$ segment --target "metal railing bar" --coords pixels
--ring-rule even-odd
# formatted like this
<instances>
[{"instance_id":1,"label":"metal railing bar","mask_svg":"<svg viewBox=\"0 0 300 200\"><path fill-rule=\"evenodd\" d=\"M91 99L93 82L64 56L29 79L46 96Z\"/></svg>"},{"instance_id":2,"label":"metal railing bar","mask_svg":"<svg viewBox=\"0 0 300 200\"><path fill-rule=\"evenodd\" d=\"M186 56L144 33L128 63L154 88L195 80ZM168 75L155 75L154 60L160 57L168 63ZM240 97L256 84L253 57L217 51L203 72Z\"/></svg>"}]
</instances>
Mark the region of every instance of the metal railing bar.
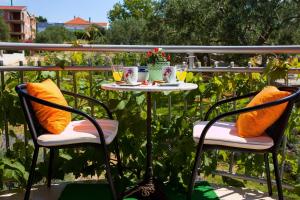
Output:
<instances>
[{"instance_id":1,"label":"metal railing bar","mask_svg":"<svg viewBox=\"0 0 300 200\"><path fill-rule=\"evenodd\" d=\"M284 53L300 53L300 45L289 45L267 46L183 46L161 45L109 45L87 44L74 45L72 44L53 44L31 43L24 43L4 42L0 42L0 50L25 50L48 51L85 51L118 52L146 52L154 48L163 48L165 52L170 53L219 53L254 54L261 54Z\"/></svg>"},{"instance_id":2,"label":"metal railing bar","mask_svg":"<svg viewBox=\"0 0 300 200\"><path fill-rule=\"evenodd\" d=\"M1 66L0 68L0 72L5 71L45 71L111 71L111 67L96 66L90 67L92 66L68 66L61 68L63 67L53 66L41 66L43 67L37 66Z\"/></svg>"},{"instance_id":3,"label":"metal railing bar","mask_svg":"<svg viewBox=\"0 0 300 200\"><path fill-rule=\"evenodd\" d=\"M9 71L100 71L107 72L111 71L111 67L107 66L66 66L62 68L63 67L53 66L2 66L0 68L0 72L4 71L8 72ZM264 69L263 67L250 67L252 68L244 67L234 67L230 68L226 67L200 67L202 68L188 69L188 72L195 72L199 73L204 72L224 72L243 73L261 73L265 70ZM288 71L289 74L300 74L300 68L290 68Z\"/></svg>"}]
</instances>

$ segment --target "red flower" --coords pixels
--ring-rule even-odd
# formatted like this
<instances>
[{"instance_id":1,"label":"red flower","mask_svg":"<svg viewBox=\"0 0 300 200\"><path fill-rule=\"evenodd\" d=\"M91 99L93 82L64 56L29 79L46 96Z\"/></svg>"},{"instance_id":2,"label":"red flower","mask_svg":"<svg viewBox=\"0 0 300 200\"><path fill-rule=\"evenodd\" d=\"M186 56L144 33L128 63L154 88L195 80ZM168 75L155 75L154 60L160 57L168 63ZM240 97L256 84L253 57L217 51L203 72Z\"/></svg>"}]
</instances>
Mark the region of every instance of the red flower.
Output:
<instances>
[{"instance_id":1,"label":"red flower","mask_svg":"<svg viewBox=\"0 0 300 200\"><path fill-rule=\"evenodd\" d=\"M152 56L152 52L150 51L147 52L147 57L151 57Z\"/></svg>"},{"instance_id":2,"label":"red flower","mask_svg":"<svg viewBox=\"0 0 300 200\"><path fill-rule=\"evenodd\" d=\"M147 52L147 62L150 63L155 64L153 63L159 62L163 62L170 61L170 56L167 61L166 55L163 51L162 48L155 48L152 50Z\"/></svg>"},{"instance_id":3,"label":"red flower","mask_svg":"<svg viewBox=\"0 0 300 200\"><path fill-rule=\"evenodd\" d=\"M172 60L171 59L170 55L168 55L167 58L168 61Z\"/></svg>"}]
</instances>

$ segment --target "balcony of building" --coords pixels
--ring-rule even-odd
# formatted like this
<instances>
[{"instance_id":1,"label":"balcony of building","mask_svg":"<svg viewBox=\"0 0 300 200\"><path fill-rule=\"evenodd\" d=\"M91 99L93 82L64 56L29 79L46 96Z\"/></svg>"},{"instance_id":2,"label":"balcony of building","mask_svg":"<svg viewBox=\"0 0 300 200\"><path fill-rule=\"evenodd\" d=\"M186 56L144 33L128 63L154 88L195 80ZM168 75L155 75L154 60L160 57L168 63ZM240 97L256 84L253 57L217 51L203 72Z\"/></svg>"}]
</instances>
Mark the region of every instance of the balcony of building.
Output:
<instances>
[{"instance_id":1,"label":"balcony of building","mask_svg":"<svg viewBox=\"0 0 300 200\"><path fill-rule=\"evenodd\" d=\"M1 182L3 186L0 195L0 199L22 199L30 165L32 159L33 143L29 134L28 126L22 116L19 101L14 89L16 85L28 82L38 82L44 79L50 78L62 89L104 101L115 114L120 123L119 135L120 139L120 149L126 172L127 180L138 182L145 174L144 167L146 160L146 136L147 100L143 92L115 92L102 90L100 85L113 81L111 65L121 65L125 66L140 65L139 57L157 46L145 45L93 45L0 43L0 50L29 50L33 56L27 58L27 62L20 62L18 66L8 66L0 60L1 116L1 137L0 144L3 154L0 154L0 167L2 158L9 156L20 164L19 168L12 168L16 175L8 178L9 173ZM165 183L175 181L179 189L186 188L190 178L196 149L196 145L192 140L192 128L195 121L205 118L205 113L211 105L222 99L240 95L253 91L260 90L267 85L299 87L300 68L299 60L300 46L159 46L168 54L172 54L177 60L175 64L182 65L183 61L188 65L186 81L196 84L198 88L191 92L159 93L153 93L151 116L152 116L154 173ZM267 177L261 156L255 156L242 153L221 150L208 152L200 168L199 174L199 180L206 180L219 199L277 199L277 192L275 178L272 174L271 186L274 194L269 198ZM42 163L47 162L50 154L48 150L44 149L38 153L37 175L31 194L31 199L58 199L67 185L74 183L91 183L105 181L104 170L93 161L95 151L90 149L86 151L79 149L72 151L60 151L54 172L51 190L45 186L47 166ZM298 128L299 116L298 109L294 108L286 133L281 144L279 153L280 165L280 175L283 182L283 190L285 199L296 199L300 197L296 185L299 172L297 153L299 149L299 137ZM70 106L82 110L95 117L103 117L101 110L93 104L76 97L67 99ZM270 73L265 69L274 69L269 67L274 55L281 56L295 60L284 70L280 71L281 75L274 79L274 73ZM245 107L246 102L231 104L217 109L213 116L229 110L235 110ZM240 54L250 55L249 63L239 59ZM227 60L226 54L236 60ZM273 173L274 166L270 161L270 168ZM171 175L177 175L173 181ZM115 160L115 153L110 156ZM234 116L230 121L235 121ZM114 174L118 169L114 168Z\"/></svg>"}]
</instances>

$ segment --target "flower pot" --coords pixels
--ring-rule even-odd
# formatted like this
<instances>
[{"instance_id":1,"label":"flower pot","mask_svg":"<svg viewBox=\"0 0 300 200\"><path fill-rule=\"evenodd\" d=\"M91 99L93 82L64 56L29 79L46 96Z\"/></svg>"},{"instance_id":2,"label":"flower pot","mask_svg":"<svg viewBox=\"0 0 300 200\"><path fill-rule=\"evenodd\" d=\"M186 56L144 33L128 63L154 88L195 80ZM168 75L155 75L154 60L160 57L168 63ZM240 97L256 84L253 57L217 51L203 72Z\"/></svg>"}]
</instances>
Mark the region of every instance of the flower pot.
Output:
<instances>
[{"instance_id":1,"label":"flower pot","mask_svg":"<svg viewBox=\"0 0 300 200\"><path fill-rule=\"evenodd\" d=\"M170 62L166 61L164 62L157 62L153 64L148 64L149 77L150 81L161 81L163 80L162 71L163 67L168 66L170 66Z\"/></svg>"}]
</instances>

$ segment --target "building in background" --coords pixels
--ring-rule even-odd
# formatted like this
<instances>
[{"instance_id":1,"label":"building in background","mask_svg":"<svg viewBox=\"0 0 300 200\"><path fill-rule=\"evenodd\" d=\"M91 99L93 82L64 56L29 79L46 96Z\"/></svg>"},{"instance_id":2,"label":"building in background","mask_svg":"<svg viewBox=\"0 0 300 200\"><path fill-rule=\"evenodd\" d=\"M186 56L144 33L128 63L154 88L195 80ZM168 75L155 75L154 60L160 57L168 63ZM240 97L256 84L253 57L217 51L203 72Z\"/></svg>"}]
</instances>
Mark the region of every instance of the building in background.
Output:
<instances>
[{"instance_id":1,"label":"building in background","mask_svg":"<svg viewBox=\"0 0 300 200\"><path fill-rule=\"evenodd\" d=\"M93 24L106 29L108 28L108 23L104 22L91 22L91 20L89 17L89 21L83 19L79 17L75 17L75 15L73 19L68 21L64 23L65 28L67 28L69 30L84 30L88 27Z\"/></svg>"},{"instance_id":2,"label":"building in background","mask_svg":"<svg viewBox=\"0 0 300 200\"><path fill-rule=\"evenodd\" d=\"M30 14L27 10L27 6L0 6L0 10L6 23L8 24L10 31L10 35L11 39L18 41L29 42L33 41L35 39L36 35L36 21L35 16Z\"/></svg>"},{"instance_id":3,"label":"building in background","mask_svg":"<svg viewBox=\"0 0 300 200\"><path fill-rule=\"evenodd\" d=\"M39 32L44 31L47 27L54 26L63 26L67 29L72 31L79 30L84 30L88 27L93 24L103 28L106 29L108 29L108 25L110 25L106 22L91 22L91 19L89 19L89 21L83 19L79 17L75 17L74 15L74 18L64 23L55 23L41 22L37 24L37 31Z\"/></svg>"}]
</instances>

